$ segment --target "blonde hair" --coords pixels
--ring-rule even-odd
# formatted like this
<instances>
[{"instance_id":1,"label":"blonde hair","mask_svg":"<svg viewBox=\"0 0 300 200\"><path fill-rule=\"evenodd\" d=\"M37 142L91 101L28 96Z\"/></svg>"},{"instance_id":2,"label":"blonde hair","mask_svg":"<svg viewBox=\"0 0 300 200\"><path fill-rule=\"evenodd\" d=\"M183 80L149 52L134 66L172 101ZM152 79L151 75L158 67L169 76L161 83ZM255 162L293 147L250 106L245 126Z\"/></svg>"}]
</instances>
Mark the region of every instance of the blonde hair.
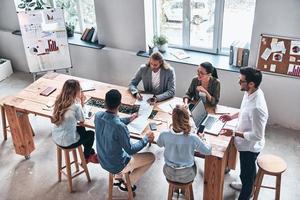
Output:
<instances>
[{"instance_id":1,"label":"blonde hair","mask_svg":"<svg viewBox=\"0 0 300 200\"><path fill-rule=\"evenodd\" d=\"M162 62L161 63L160 68L168 69L170 66L164 59L162 54L159 52L155 52L151 54L150 59L152 59L158 61ZM150 60L149 61L147 64L148 67L150 67Z\"/></svg>"},{"instance_id":2,"label":"blonde hair","mask_svg":"<svg viewBox=\"0 0 300 200\"><path fill-rule=\"evenodd\" d=\"M56 124L57 125L61 124L64 119L64 115L68 108L75 102L77 94L81 91L80 85L78 81L73 79L68 79L64 84L61 92L57 97L54 106L53 114L52 119L52 123Z\"/></svg>"},{"instance_id":3,"label":"blonde hair","mask_svg":"<svg viewBox=\"0 0 300 200\"><path fill-rule=\"evenodd\" d=\"M189 121L189 114L187 110L184 106L179 105L175 105L177 106L173 109L172 116L172 122L173 122L172 126L174 131L177 132L182 132L186 135L190 134L191 128Z\"/></svg>"}]
</instances>

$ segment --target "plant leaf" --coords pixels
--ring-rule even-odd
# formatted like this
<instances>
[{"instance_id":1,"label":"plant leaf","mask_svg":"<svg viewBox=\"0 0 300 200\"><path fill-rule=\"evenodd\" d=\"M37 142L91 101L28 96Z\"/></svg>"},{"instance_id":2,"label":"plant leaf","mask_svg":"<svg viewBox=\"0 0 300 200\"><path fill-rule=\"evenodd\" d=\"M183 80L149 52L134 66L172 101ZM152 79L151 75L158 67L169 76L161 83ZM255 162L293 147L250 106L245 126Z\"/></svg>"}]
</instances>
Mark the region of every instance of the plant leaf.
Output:
<instances>
[{"instance_id":1,"label":"plant leaf","mask_svg":"<svg viewBox=\"0 0 300 200\"><path fill-rule=\"evenodd\" d=\"M34 5L37 3L33 2L29 4L29 8L30 7L36 6Z\"/></svg>"},{"instance_id":2,"label":"plant leaf","mask_svg":"<svg viewBox=\"0 0 300 200\"><path fill-rule=\"evenodd\" d=\"M18 8L23 9L25 8L25 4L23 3L22 3L18 5Z\"/></svg>"},{"instance_id":3,"label":"plant leaf","mask_svg":"<svg viewBox=\"0 0 300 200\"><path fill-rule=\"evenodd\" d=\"M24 0L28 3L32 2L32 0Z\"/></svg>"}]
</instances>

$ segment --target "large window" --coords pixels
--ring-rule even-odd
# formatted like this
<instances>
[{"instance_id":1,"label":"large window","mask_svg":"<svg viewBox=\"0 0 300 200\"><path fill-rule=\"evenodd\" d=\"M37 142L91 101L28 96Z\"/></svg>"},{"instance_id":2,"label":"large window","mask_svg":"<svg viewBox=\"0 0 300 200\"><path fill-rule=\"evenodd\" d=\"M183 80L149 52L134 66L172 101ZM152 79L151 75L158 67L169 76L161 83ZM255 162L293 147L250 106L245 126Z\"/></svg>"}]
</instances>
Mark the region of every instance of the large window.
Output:
<instances>
[{"instance_id":1,"label":"large window","mask_svg":"<svg viewBox=\"0 0 300 200\"><path fill-rule=\"evenodd\" d=\"M170 46L215 53L223 53L227 54L229 48L233 41L239 40L238 41L246 43L250 43L251 37L255 5L255 0L155 0L154 19L155 35L163 35L167 36Z\"/></svg>"},{"instance_id":2,"label":"large window","mask_svg":"<svg viewBox=\"0 0 300 200\"><path fill-rule=\"evenodd\" d=\"M87 27L95 27L96 25L96 18L95 13L94 0L52 0L55 7L61 7L64 9L65 17L65 21L75 26L75 32L82 33L85 29Z\"/></svg>"}]
</instances>

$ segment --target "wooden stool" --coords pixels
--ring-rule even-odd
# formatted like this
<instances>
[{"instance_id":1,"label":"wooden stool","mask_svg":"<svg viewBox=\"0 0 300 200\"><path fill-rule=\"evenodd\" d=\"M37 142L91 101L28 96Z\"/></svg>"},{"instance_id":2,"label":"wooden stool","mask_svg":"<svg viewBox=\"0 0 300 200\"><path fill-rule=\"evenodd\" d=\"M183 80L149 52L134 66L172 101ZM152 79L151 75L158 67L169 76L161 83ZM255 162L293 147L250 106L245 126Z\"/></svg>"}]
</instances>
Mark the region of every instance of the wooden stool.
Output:
<instances>
[{"instance_id":1,"label":"wooden stool","mask_svg":"<svg viewBox=\"0 0 300 200\"><path fill-rule=\"evenodd\" d=\"M72 179L81 174L85 172L88 182L90 182L91 181L89 173L86 162L81 145L75 148L67 149L61 147L57 145L57 160L58 166L57 170L58 174L58 180L60 183L61 179L61 175L63 174L67 177L68 181L68 183L69 191L72 192ZM65 160L65 166L62 166L62 151L64 152ZM76 170L73 174L71 171L71 165L74 164ZM81 165L78 161L76 149L77 149L81 160ZM70 162L70 157L69 153L72 152L74 161ZM79 165L82 169L83 170L79 170ZM65 169L66 167L66 172L62 169Z\"/></svg>"},{"instance_id":2,"label":"wooden stool","mask_svg":"<svg viewBox=\"0 0 300 200\"><path fill-rule=\"evenodd\" d=\"M185 199L188 200L194 200L192 184L194 182L184 183L173 182L169 180L167 180L169 184L168 196L168 200L172 200L172 196L175 189L181 189L185 191Z\"/></svg>"},{"instance_id":3,"label":"wooden stool","mask_svg":"<svg viewBox=\"0 0 300 200\"><path fill-rule=\"evenodd\" d=\"M133 200L134 194L133 196L133 192L131 186L131 182L129 177L129 173L125 173L126 184L128 191L128 198L129 200ZM113 185L114 181L115 177L114 179L114 174L110 173L109 174L109 187L108 200L112 200Z\"/></svg>"},{"instance_id":4,"label":"wooden stool","mask_svg":"<svg viewBox=\"0 0 300 200\"><path fill-rule=\"evenodd\" d=\"M254 196L253 200L257 200L259 193L261 187L265 188L274 189L276 190L275 200L279 200L280 198L281 177L281 174L287 169L287 165L285 161L279 157L272 155L263 155L258 158L257 164L258 163L259 168L257 176L255 182ZM275 176L276 178L276 187L262 186L262 181L265 174L268 175Z\"/></svg>"}]
</instances>

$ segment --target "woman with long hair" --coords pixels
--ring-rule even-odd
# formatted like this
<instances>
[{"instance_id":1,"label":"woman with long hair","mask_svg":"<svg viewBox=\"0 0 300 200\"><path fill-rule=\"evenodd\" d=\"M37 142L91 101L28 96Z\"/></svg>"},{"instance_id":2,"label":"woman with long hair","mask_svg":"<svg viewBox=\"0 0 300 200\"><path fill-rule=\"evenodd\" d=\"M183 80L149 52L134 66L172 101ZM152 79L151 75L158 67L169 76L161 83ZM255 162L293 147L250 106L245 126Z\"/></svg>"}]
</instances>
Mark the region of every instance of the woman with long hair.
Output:
<instances>
[{"instance_id":1,"label":"woman with long hair","mask_svg":"<svg viewBox=\"0 0 300 200\"><path fill-rule=\"evenodd\" d=\"M177 105L173 110L172 115L172 124L169 131L161 132L157 141L157 145L161 147L165 147L164 154L165 163L163 171L167 179L174 182L184 183L188 183L193 181L195 177L197 172L196 167L194 160L194 152L195 150L205 155L211 154L211 146L202 138L201 138L196 134L191 132L191 128L189 114L187 110L184 106Z\"/></svg>"},{"instance_id":2,"label":"woman with long hair","mask_svg":"<svg viewBox=\"0 0 300 200\"><path fill-rule=\"evenodd\" d=\"M202 102L211 106L215 106L218 104L220 96L220 82L218 79L217 71L216 70L211 63L207 62L203 62L205 63L201 63L197 69L197 77L193 78L186 94L183 98L183 99L186 106L189 102L190 104L190 109L192 108L197 101L201 100L204 101Z\"/></svg>"},{"instance_id":3,"label":"woman with long hair","mask_svg":"<svg viewBox=\"0 0 300 200\"><path fill-rule=\"evenodd\" d=\"M173 97L175 94L175 72L173 68L165 61L161 53L155 52L151 55L147 64L142 64L134 77L131 81L129 85L129 90L136 98L140 100L143 98L139 91L137 87L141 80L142 80L145 92L148 93L154 94L154 97L150 101L152 103L162 101L169 98Z\"/></svg>"},{"instance_id":4,"label":"woman with long hair","mask_svg":"<svg viewBox=\"0 0 300 200\"><path fill-rule=\"evenodd\" d=\"M53 126L52 133L52 137L55 143L60 146L64 148L73 148L77 147L82 144L84 147L84 155L87 162L98 163L98 159L96 154L93 148L92 148L94 140L94 132L90 130L87 131L82 125L84 121L83 104L84 106L85 97L81 90L80 84L77 80L69 79L64 84L60 94L57 97L54 107L52 119Z\"/></svg>"}]
</instances>

